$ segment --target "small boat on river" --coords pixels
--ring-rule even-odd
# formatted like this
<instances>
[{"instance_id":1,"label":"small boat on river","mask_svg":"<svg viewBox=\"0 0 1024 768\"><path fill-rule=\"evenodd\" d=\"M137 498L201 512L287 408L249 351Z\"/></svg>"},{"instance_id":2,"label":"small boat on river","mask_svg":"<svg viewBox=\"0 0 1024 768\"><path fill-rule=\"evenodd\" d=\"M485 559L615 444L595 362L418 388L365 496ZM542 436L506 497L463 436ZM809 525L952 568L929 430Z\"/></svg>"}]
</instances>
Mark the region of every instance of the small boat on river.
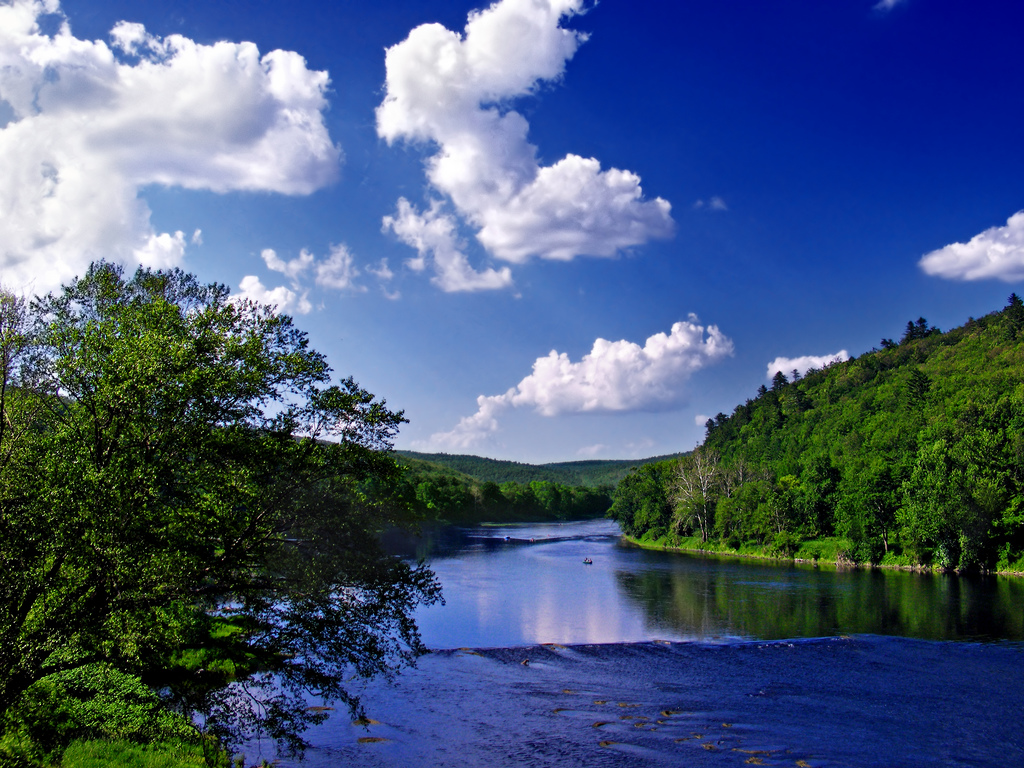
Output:
<instances>
[{"instance_id":1,"label":"small boat on river","mask_svg":"<svg viewBox=\"0 0 1024 768\"><path fill-rule=\"evenodd\" d=\"M593 562L591 558L588 557L584 558L583 563L588 565L593 564Z\"/></svg>"}]
</instances>

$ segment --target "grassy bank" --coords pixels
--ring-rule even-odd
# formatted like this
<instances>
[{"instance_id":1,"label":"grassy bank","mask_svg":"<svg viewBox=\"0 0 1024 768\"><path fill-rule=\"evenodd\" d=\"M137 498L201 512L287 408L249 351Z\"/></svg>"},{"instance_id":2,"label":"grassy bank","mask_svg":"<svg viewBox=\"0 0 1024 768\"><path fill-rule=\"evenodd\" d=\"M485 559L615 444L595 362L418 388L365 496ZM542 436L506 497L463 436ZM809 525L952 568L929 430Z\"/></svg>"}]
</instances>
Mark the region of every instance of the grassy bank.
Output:
<instances>
[{"instance_id":1,"label":"grassy bank","mask_svg":"<svg viewBox=\"0 0 1024 768\"><path fill-rule=\"evenodd\" d=\"M127 742L98 740L73 743L65 752L62 760L57 764L64 768L106 768L114 766L136 768L190 768L203 767L207 765L202 749L196 745L166 743L145 745ZM229 764L224 760L223 765Z\"/></svg>"},{"instance_id":2,"label":"grassy bank","mask_svg":"<svg viewBox=\"0 0 1024 768\"><path fill-rule=\"evenodd\" d=\"M916 564L906 555L886 554L879 563L855 562L848 554L853 551L853 542L840 536L801 541L792 551L780 551L776 545L745 542L734 548L721 541L701 541L699 536L684 537L672 536L652 537L646 536L639 538L624 536L625 540L636 546L646 549L686 553L807 563L814 563L836 567L875 567L926 572L940 572L941 568ZM992 572L1002 575L1024 576L1024 559Z\"/></svg>"},{"instance_id":3,"label":"grassy bank","mask_svg":"<svg viewBox=\"0 0 1024 768\"><path fill-rule=\"evenodd\" d=\"M0 738L0 766L17 768L245 768L241 758L233 762L227 753L213 746L205 753L201 744L182 742L164 741L146 744L116 739L91 739L74 741L65 749L46 754L30 740L8 734Z\"/></svg>"}]
</instances>

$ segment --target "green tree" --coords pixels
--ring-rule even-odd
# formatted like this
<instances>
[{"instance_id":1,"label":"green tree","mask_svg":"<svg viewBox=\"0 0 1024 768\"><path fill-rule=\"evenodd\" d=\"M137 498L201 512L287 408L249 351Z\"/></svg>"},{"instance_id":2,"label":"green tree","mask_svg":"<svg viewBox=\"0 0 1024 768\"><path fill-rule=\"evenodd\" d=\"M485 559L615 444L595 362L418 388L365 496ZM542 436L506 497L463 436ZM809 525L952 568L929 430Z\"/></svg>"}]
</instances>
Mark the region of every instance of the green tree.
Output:
<instances>
[{"instance_id":1,"label":"green tree","mask_svg":"<svg viewBox=\"0 0 1024 768\"><path fill-rule=\"evenodd\" d=\"M937 327L933 326L929 327L925 318L919 317L917 321L908 321L904 334L901 340L901 344L924 338L941 333Z\"/></svg>"},{"instance_id":2,"label":"green tree","mask_svg":"<svg viewBox=\"0 0 1024 768\"><path fill-rule=\"evenodd\" d=\"M835 518L835 506L838 495L840 475L826 453L812 454L808 452L802 458L804 465L801 475L802 484L799 505L803 525L809 537L828 536L834 534Z\"/></svg>"},{"instance_id":3,"label":"green tree","mask_svg":"<svg viewBox=\"0 0 1024 768\"><path fill-rule=\"evenodd\" d=\"M1024 396L1022 384L1024 301L1012 294L1003 310L975 319L944 334L921 318L909 323L901 343L883 339L883 348L787 380L781 373L728 416L720 414L706 423L707 436L701 450L715 450L721 458L721 485L715 506L715 534L734 547L752 540L781 552L790 550L801 538L838 535L852 538L857 559L916 558L920 563L962 568L981 566L1017 570L1024 555ZM653 474L619 486L615 509L637 537L665 528L655 500L672 489L672 481ZM700 504L677 508L676 531L700 530Z\"/></svg>"},{"instance_id":4,"label":"green tree","mask_svg":"<svg viewBox=\"0 0 1024 768\"><path fill-rule=\"evenodd\" d=\"M500 486L495 481L486 481L480 487L479 496L481 506L486 510L495 510L504 511L507 502L501 492Z\"/></svg>"},{"instance_id":5,"label":"green tree","mask_svg":"<svg viewBox=\"0 0 1024 768\"><path fill-rule=\"evenodd\" d=\"M995 554L991 548L991 530L1006 508L1009 495L1007 471L1003 468L1001 434L975 429L959 439L924 435L911 476L903 485L904 503L898 514L902 534L920 560L926 561L930 557L938 566L963 569L992 564Z\"/></svg>"},{"instance_id":6,"label":"green tree","mask_svg":"<svg viewBox=\"0 0 1024 768\"><path fill-rule=\"evenodd\" d=\"M642 536L648 533L655 539L668 533L672 518L672 506L666 489L676 462L662 462L643 465L632 470L618 485L613 496L613 503L607 515L617 521L625 534L631 536Z\"/></svg>"},{"instance_id":7,"label":"green tree","mask_svg":"<svg viewBox=\"0 0 1024 768\"><path fill-rule=\"evenodd\" d=\"M1016 293L1012 293L1008 298L1007 307L1003 310L1006 324L1006 336L1010 341L1014 341L1024 329L1024 302Z\"/></svg>"},{"instance_id":8,"label":"green tree","mask_svg":"<svg viewBox=\"0 0 1024 768\"><path fill-rule=\"evenodd\" d=\"M931 387L931 382L928 376L918 368L914 368L909 371L906 387L906 395L908 403L914 407L920 407L924 402Z\"/></svg>"},{"instance_id":9,"label":"green tree","mask_svg":"<svg viewBox=\"0 0 1024 768\"><path fill-rule=\"evenodd\" d=\"M847 493L843 496L838 516L837 526L841 535L851 540L854 546L853 559L862 562L878 562L890 551L897 527L896 515L901 502L901 483L900 468L891 457L878 459L865 467L849 480Z\"/></svg>"},{"instance_id":10,"label":"green tree","mask_svg":"<svg viewBox=\"0 0 1024 768\"><path fill-rule=\"evenodd\" d=\"M474 502L474 497L469 487L455 478L444 476L427 479L419 483L416 488L416 499L424 508L436 514L458 516L472 509Z\"/></svg>"},{"instance_id":11,"label":"green tree","mask_svg":"<svg viewBox=\"0 0 1024 768\"><path fill-rule=\"evenodd\" d=\"M132 278L101 262L61 292L33 301L31 345L2 338L21 378L9 374L1 405L10 426L0 438L0 454L7 456L0 484L0 569L4 574L0 612L0 711L10 722L53 681L103 668L134 678L160 694L162 705L187 717L201 712L204 728L232 744L256 730L298 750L303 729L323 716L305 705L308 693L358 706L343 684L345 676L388 674L424 651L411 614L417 604L437 600L440 592L431 572L383 555L375 535L391 512L375 493L400 477L390 444L403 418L349 379L330 386L330 368L288 317L248 301L232 302L224 285L202 285L186 273L139 270Z\"/></svg>"}]
</instances>

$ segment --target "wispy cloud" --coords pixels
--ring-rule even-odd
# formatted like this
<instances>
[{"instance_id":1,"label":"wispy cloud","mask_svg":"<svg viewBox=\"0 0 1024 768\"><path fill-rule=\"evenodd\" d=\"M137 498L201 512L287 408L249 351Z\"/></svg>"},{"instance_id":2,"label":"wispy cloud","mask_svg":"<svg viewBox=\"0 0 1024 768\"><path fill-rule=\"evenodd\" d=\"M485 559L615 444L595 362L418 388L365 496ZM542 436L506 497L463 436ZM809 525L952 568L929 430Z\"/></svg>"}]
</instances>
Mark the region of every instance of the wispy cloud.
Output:
<instances>
[{"instance_id":1,"label":"wispy cloud","mask_svg":"<svg viewBox=\"0 0 1024 768\"><path fill-rule=\"evenodd\" d=\"M394 277L394 272L389 268L387 258L382 258L377 267L370 266L366 267L366 272L373 275L378 279L380 288L384 296L388 299L393 301L397 300L402 296L398 290L390 291L387 286Z\"/></svg>"},{"instance_id":2,"label":"wispy cloud","mask_svg":"<svg viewBox=\"0 0 1024 768\"><path fill-rule=\"evenodd\" d=\"M954 243L926 254L918 264L926 274L943 278L969 281L985 279L997 279L1007 282L1024 280L1024 209L1011 216L1005 226L992 227L975 236L966 243Z\"/></svg>"},{"instance_id":3,"label":"wispy cloud","mask_svg":"<svg viewBox=\"0 0 1024 768\"><path fill-rule=\"evenodd\" d=\"M361 272L355 264L354 258L345 244L331 246L328 256L318 260L315 255L304 248L297 257L287 260L280 257L275 250L267 248L262 251L261 256L267 268L288 277L291 289L284 286L268 289L256 275L247 275L242 278L237 297L277 306L279 311L308 314L313 308L309 300L308 276L312 275L316 284L325 288L354 293L366 292L367 288L355 281ZM379 270L368 270L384 282L392 277L384 259Z\"/></svg>"},{"instance_id":4,"label":"wispy cloud","mask_svg":"<svg viewBox=\"0 0 1024 768\"><path fill-rule=\"evenodd\" d=\"M693 373L732 354L734 343L715 326L702 327L694 314L687 321L674 323L669 334L659 333L648 338L643 346L626 340L612 341L597 339L589 353L574 363L567 354L554 351L534 362L532 372L503 394L477 397L477 413L462 419L451 431L433 434L425 446L438 450L471 448L499 429L498 415L510 408L529 407L544 416L552 417L568 413L588 413L668 410L683 404L686 396L685 385Z\"/></svg>"},{"instance_id":5,"label":"wispy cloud","mask_svg":"<svg viewBox=\"0 0 1024 768\"><path fill-rule=\"evenodd\" d=\"M313 308L306 293L300 294L284 286L279 286L271 289L264 285L257 276L247 275L241 280L238 292L231 296L231 300L249 300L274 307L276 312L290 314L308 314Z\"/></svg>"},{"instance_id":6,"label":"wispy cloud","mask_svg":"<svg viewBox=\"0 0 1024 768\"><path fill-rule=\"evenodd\" d=\"M727 205L721 196L712 196L709 200L697 199L693 205L694 210L698 210L705 209L713 211L725 211L729 210Z\"/></svg>"},{"instance_id":7,"label":"wispy cloud","mask_svg":"<svg viewBox=\"0 0 1024 768\"><path fill-rule=\"evenodd\" d=\"M280 258L274 249L264 249L261 253L261 257L264 261L268 269L284 274L292 280L293 286L297 287L301 277L312 265L315 259L313 254L303 249L298 257L287 262Z\"/></svg>"},{"instance_id":8,"label":"wispy cloud","mask_svg":"<svg viewBox=\"0 0 1024 768\"><path fill-rule=\"evenodd\" d=\"M361 271L355 266L353 257L346 245L332 245L328 257L316 265L315 270L317 285L338 290L345 290L361 292L366 290L365 286L358 285L355 281Z\"/></svg>"},{"instance_id":9,"label":"wispy cloud","mask_svg":"<svg viewBox=\"0 0 1024 768\"><path fill-rule=\"evenodd\" d=\"M447 292L468 292L509 287L512 283L511 271L507 266L497 270L490 268L480 271L472 268L456 235L458 223L455 217L441 211L441 202L435 201L427 212L420 213L404 198L400 198L396 215L383 217L384 230L391 230L404 242L417 250L418 256L406 263L417 272L425 268L427 260L431 259L436 273L431 281Z\"/></svg>"},{"instance_id":10,"label":"wispy cloud","mask_svg":"<svg viewBox=\"0 0 1024 768\"><path fill-rule=\"evenodd\" d=\"M886 12L890 11L898 5L903 4L907 0L879 0L873 7L874 10L881 12Z\"/></svg>"},{"instance_id":11,"label":"wispy cloud","mask_svg":"<svg viewBox=\"0 0 1024 768\"><path fill-rule=\"evenodd\" d=\"M562 27L560 22L584 11L584 0L502 0L481 11L471 13L463 35L432 23L413 28L406 40L387 50L386 97L377 110L377 132L390 143L400 140L431 142L438 150L427 162L427 177L433 189L445 198L422 213L403 198L395 215L385 218L385 226L419 251L415 266L433 262L436 284L447 292L511 287L509 268L475 271L455 233L461 221L475 231L477 239L493 257L516 264L534 257L566 261L581 255L611 256L623 249L673 234L669 203L661 198L645 201L637 174L614 168L602 171L599 160L570 154L549 167L538 164L535 147L527 141L528 123L521 114L506 107L510 101L534 92L541 83L558 79L586 35Z\"/></svg>"},{"instance_id":12,"label":"wispy cloud","mask_svg":"<svg viewBox=\"0 0 1024 768\"><path fill-rule=\"evenodd\" d=\"M255 44L222 42L206 46L179 35L157 38L139 24L119 22L110 33L110 42L76 39L66 18L53 35L41 31L39 17L61 13L57 0L13 0L0 6L0 102L9 105L10 119L0 130L0 207L5 219L0 231L0 265L9 284L33 283L37 289L50 289L80 273L96 257L160 267L180 264L188 244L184 232L155 232L140 190L150 184L224 192L244 190L306 195L336 178L342 154L329 137L322 118L328 74L310 70L298 53L276 50L261 56Z\"/></svg>"}]
</instances>

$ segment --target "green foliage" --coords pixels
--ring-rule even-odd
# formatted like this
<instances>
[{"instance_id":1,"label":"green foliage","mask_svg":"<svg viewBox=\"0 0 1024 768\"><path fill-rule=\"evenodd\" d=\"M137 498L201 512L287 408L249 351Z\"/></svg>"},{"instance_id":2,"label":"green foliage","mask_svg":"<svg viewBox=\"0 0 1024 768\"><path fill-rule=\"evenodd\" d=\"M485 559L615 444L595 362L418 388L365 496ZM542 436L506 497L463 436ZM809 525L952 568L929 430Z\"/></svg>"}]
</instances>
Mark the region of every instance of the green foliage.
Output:
<instances>
[{"instance_id":1,"label":"green foliage","mask_svg":"<svg viewBox=\"0 0 1024 768\"><path fill-rule=\"evenodd\" d=\"M1012 342L1017 339L1024 327L1024 301L1015 293L1011 293L1008 299L1008 304L1004 311L1005 319L1005 329L1004 333L1007 340Z\"/></svg>"},{"instance_id":2,"label":"green foliage","mask_svg":"<svg viewBox=\"0 0 1024 768\"><path fill-rule=\"evenodd\" d=\"M7 714L7 728L25 735L45 753L59 751L62 746L79 739L109 739L148 742L167 740L196 742L196 734L192 723L180 714L168 710L154 692L137 677L126 674L105 663L95 663L46 676L28 688L18 702Z\"/></svg>"},{"instance_id":3,"label":"green foliage","mask_svg":"<svg viewBox=\"0 0 1024 768\"><path fill-rule=\"evenodd\" d=\"M694 492L692 459L666 463L659 473L627 477L616 493L616 512L630 536L703 537L699 516L711 499L714 507L713 538L735 550L751 542L787 557L801 550L803 541L840 536L846 543L845 555L857 562L917 564L959 569L1008 569L1024 560L1024 382L1024 303L1014 293L1005 309L943 334L922 318L908 323L900 343L884 340L883 349L791 379L777 372L770 389L761 385L756 397L707 422L707 437L696 453L716 456L718 463L707 491ZM675 525L667 527L660 511L667 498L676 505Z\"/></svg>"},{"instance_id":4,"label":"green foliage","mask_svg":"<svg viewBox=\"0 0 1024 768\"><path fill-rule=\"evenodd\" d=\"M925 318L919 317L917 321L908 321L905 331L900 343L902 344L925 338L942 332L935 326L929 327Z\"/></svg>"},{"instance_id":5,"label":"green foliage","mask_svg":"<svg viewBox=\"0 0 1024 768\"><path fill-rule=\"evenodd\" d=\"M411 616L417 604L438 599L439 589L430 572L382 554L376 533L393 519L394 501L386 493L401 477L390 444L403 418L349 379L330 385L330 368L288 317L248 301L231 302L224 286L199 284L190 274L141 270L130 278L102 262L62 291L26 304L0 295L0 599L0 711L7 729L47 753L77 738L107 737L142 741L168 736L198 713L204 730L232 746L256 731L298 751L303 729L324 717L306 706L307 694L358 705L343 683L347 677L390 673L424 651Z\"/></svg>"},{"instance_id":6,"label":"green foliage","mask_svg":"<svg viewBox=\"0 0 1024 768\"><path fill-rule=\"evenodd\" d=\"M657 539L667 534L672 522L673 507L669 497L668 489L676 463L669 461L643 465L632 470L619 484L615 491L608 515L617 521L625 535Z\"/></svg>"}]
</instances>

